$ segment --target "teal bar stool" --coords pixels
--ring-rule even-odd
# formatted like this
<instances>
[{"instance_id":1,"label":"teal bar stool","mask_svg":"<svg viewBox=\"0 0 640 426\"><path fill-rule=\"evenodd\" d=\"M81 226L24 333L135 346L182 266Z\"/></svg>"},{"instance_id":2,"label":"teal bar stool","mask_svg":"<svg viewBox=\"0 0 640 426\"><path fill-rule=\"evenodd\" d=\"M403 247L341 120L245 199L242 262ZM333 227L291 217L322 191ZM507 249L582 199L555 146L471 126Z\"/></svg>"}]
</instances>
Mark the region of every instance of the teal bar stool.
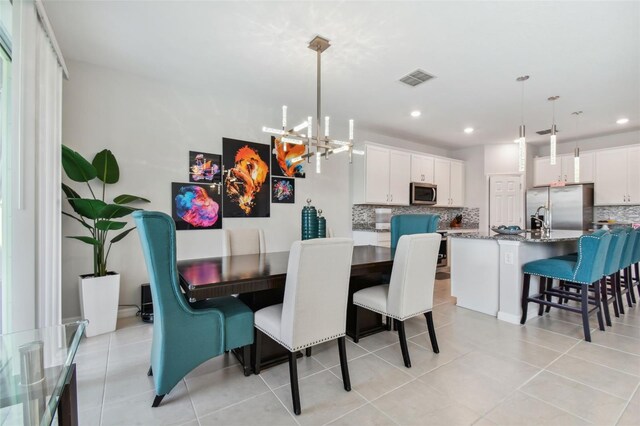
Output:
<instances>
[{"instance_id":1,"label":"teal bar stool","mask_svg":"<svg viewBox=\"0 0 640 426\"><path fill-rule=\"evenodd\" d=\"M596 311L600 330L605 330L602 315L600 289L600 281L603 276L611 236L608 232L581 236L578 241L578 256L576 261L556 258L542 259L527 263L523 267L524 276L523 283L521 325L526 322L528 310L528 304L532 302L540 304L538 314L542 316L544 305L582 314L584 335L586 341L591 341L589 322L589 313ZM556 278L562 282L580 284L580 295L560 287L553 287L553 282ZM539 294L529 295L531 275L539 277ZM571 300L580 303L579 307L559 303L564 299ZM590 297L589 292L591 286L595 296ZM559 302L553 302L551 297L558 297ZM589 305L595 306L591 310Z\"/></svg>"},{"instance_id":2,"label":"teal bar stool","mask_svg":"<svg viewBox=\"0 0 640 426\"><path fill-rule=\"evenodd\" d=\"M628 236L629 232L628 228L617 228L611 231L611 240L608 251L604 271L604 275L601 281L601 292L606 324L611 327L611 323L608 306L611 301L613 303L615 317L619 317L619 304L618 300L619 294L616 281L623 252ZM610 282L610 288L607 287L607 282Z\"/></svg>"},{"instance_id":3,"label":"teal bar stool","mask_svg":"<svg viewBox=\"0 0 640 426\"><path fill-rule=\"evenodd\" d=\"M404 214L402 215L396 215L391 218L391 248L395 249L401 236L426 233L433 233L437 232L440 215L422 214Z\"/></svg>"},{"instance_id":4,"label":"teal bar stool","mask_svg":"<svg viewBox=\"0 0 640 426\"><path fill-rule=\"evenodd\" d=\"M147 375L153 376L156 396L151 407L157 407L163 399L185 375L202 363L231 349L242 348L245 361L245 375L250 375L250 346L253 342L254 335L253 330L254 318L253 313L248 307L235 297L222 297L199 302L193 306L189 304L179 286L176 256L175 227L173 219L164 213L148 211L135 211L133 215L139 234L150 282L154 312L153 336L151 354L151 366Z\"/></svg>"},{"instance_id":5,"label":"teal bar stool","mask_svg":"<svg viewBox=\"0 0 640 426\"><path fill-rule=\"evenodd\" d=\"M636 301L635 295L631 281L631 268L636 240L638 239L638 231L631 229L629 232L627 240L624 247L617 277L617 286L619 295L626 294L627 304L630 309ZM622 298L620 296L619 303L620 312L624 313L624 310ZM620 271L624 272L623 276Z\"/></svg>"},{"instance_id":6,"label":"teal bar stool","mask_svg":"<svg viewBox=\"0 0 640 426\"><path fill-rule=\"evenodd\" d=\"M640 298L640 228L636 228L636 233L637 233L635 245L633 252L632 261L632 273L635 269L635 278L632 278L632 286L638 286L638 295Z\"/></svg>"}]
</instances>

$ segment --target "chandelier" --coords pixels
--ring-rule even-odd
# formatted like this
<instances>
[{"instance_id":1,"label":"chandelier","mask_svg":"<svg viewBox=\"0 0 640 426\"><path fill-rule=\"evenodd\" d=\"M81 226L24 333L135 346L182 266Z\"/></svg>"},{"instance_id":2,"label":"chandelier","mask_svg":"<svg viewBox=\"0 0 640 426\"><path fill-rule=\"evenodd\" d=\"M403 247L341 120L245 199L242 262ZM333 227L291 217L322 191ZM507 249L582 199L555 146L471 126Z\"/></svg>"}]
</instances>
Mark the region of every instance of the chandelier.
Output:
<instances>
[{"instance_id":1,"label":"chandelier","mask_svg":"<svg viewBox=\"0 0 640 426\"><path fill-rule=\"evenodd\" d=\"M330 119L327 115L324 119L324 129L321 124L321 54L330 47L329 40L317 35L309 44L308 48L315 51L317 56L317 97L316 126L315 137L313 133L313 120L310 115L305 121L287 130L287 106L282 106L282 130L267 127L263 127L261 131L279 136L284 152L288 149L287 145L301 145L305 147L304 153L289 160L292 166L305 160L310 163L311 158L315 156L316 164L316 173L321 173L321 160L323 156L326 160L333 154L348 152L349 156L349 162L352 163L352 154L364 155L364 151L354 150L353 139L354 120L349 120L349 135L346 141L329 138L329 127Z\"/></svg>"}]
</instances>

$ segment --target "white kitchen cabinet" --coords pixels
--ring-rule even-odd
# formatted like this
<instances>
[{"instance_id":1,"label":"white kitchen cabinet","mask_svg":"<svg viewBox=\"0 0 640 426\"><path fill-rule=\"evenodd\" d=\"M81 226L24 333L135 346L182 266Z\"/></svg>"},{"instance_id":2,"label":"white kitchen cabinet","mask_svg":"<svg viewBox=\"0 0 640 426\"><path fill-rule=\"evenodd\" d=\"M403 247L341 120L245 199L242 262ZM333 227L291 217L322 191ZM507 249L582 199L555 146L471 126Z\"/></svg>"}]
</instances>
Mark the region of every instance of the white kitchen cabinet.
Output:
<instances>
[{"instance_id":1,"label":"white kitchen cabinet","mask_svg":"<svg viewBox=\"0 0 640 426\"><path fill-rule=\"evenodd\" d=\"M562 160L558 157L555 165L550 165L550 157L539 157L534 159L534 186L541 186L548 185L552 182L561 180L562 172Z\"/></svg>"},{"instance_id":2,"label":"white kitchen cabinet","mask_svg":"<svg viewBox=\"0 0 640 426\"><path fill-rule=\"evenodd\" d=\"M386 205L409 205L409 187L411 177L410 173L411 161L411 155L405 152L392 150L367 144L364 168L365 168L364 191L364 203Z\"/></svg>"},{"instance_id":3,"label":"white kitchen cabinet","mask_svg":"<svg viewBox=\"0 0 640 426\"><path fill-rule=\"evenodd\" d=\"M534 186L544 186L556 181L562 181L566 183L575 183L574 154L565 154L557 157L556 165L550 165L550 157L539 157L534 159ZM587 183L594 182L594 154L590 152L580 154L580 183Z\"/></svg>"},{"instance_id":4,"label":"white kitchen cabinet","mask_svg":"<svg viewBox=\"0 0 640 426\"><path fill-rule=\"evenodd\" d=\"M594 197L596 205L609 205L640 204L640 172L638 166L640 163L640 146L632 146L634 147L609 149L596 152L595 159L595 192Z\"/></svg>"},{"instance_id":5,"label":"white kitchen cabinet","mask_svg":"<svg viewBox=\"0 0 640 426\"><path fill-rule=\"evenodd\" d=\"M434 182L437 186L437 202L436 207L462 207L464 204L464 163L458 161L454 161L436 158L434 162Z\"/></svg>"},{"instance_id":6,"label":"white kitchen cabinet","mask_svg":"<svg viewBox=\"0 0 640 426\"><path fill-rule=\"evenodd\" d=\"M434 183L434 158L426 156L411 154L411 182Z\"/></svg>"}]
</instances>

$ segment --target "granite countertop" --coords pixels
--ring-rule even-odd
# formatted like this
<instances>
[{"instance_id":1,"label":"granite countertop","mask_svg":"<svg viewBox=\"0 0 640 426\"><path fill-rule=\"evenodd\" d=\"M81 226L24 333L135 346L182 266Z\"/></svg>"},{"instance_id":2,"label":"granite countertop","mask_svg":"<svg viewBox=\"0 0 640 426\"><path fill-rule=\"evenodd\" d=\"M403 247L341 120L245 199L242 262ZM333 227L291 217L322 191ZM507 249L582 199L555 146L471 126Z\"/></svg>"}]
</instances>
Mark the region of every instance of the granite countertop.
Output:
<instances>
[{"instance_id":1,"label":"granite countertop","mask_svg":"<svg viewBox=\"0 0 640 426\"><path fill-rule=\"evenodd\" d=\"M375 229L375 223L352 223L352 231L366 231L375 232L386 233L390 232L390 229ZM449 227L439 228L438 231L448 231L453 232L458 231L462 232L477 231L479 227L476 225L464 225L461 227L453 228Z\"/></svg>"},{"instance_id":2,"label":"granite countertop","mask_svg":"<svg viewBox=\"0 0 640 426\"><path fill-rule=\"evenodd\" d=\"M518 235L510 235L498 234L492 231L488 232L465 233L449 235L453 238L482 239L525 242L538 243L549 243L567 241L575 241L581 236L591 234L591 232L587 231L563 230L552 230L549 237L542 237L541 234L528 232Z\"/></svg>"}]
</instances>

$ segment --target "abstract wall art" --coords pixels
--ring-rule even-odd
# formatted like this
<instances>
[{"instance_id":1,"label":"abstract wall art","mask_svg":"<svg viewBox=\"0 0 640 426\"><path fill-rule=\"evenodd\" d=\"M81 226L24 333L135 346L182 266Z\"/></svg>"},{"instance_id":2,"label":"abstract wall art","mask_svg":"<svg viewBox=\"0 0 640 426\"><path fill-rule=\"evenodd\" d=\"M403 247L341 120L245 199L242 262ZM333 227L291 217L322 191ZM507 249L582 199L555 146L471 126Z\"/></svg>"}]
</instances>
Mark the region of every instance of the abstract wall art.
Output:
<instances>
[{"instance_id":1,"label":"abstract wall art","mask_svg":"<svg viewBox=\"0 0 640 426\"><path fill-rule=\"evenodd\" d=\"M172 216L175 222L177 230L216 229L222 229L222 198L219 184L214 184L172 183Z\"/></svg>"},{"instance_id":2,"label":"abstract wall art","mask_svg":"<svg viewBox=\"0 0 640 426\"><path fill-rule=\"evenodd\" d=\"M217 181L221 180L221 156L216 154L212 154L195 151L189 151L189 182L199 182L203 183Z\"/></svg>"},{"instance_id":3,"label":"abstract wall art","mask_svg":"<svg viewBox=\"0 0 640 426\"><path fill-rule=\"evenodd\" d=\"M224 199L224 217L270 217L270 186L269 145L255 143L226 138L223 138L223 150L222 161L225 172L223 177Z\"/></svg>"},{"instance_id":4,"label":"abstract wall art","mask_svg":"<svg viewBox=\"0 0 640 426\"><path fill-rule=\"evenodd\" d=\"M271 187L272 197L272 203L295 203L295 179L291 178L272 177L272 183Z\"/></svg>"},{"instance_id":5,"label":"abstract wall art","mask_svg":"<svg viewBox=\"0 0 640 426\"><path fill-rule=\"evenodd\" d=\"M284 148L284 145L279 138L271 136L271 148L273 175L278 176L305 178L305 172L303 166L306 160L300 159L294 162L292 160L296 159L305 153L305 145L286 144L286 152Z\"/></svg>"}]
</instances>

